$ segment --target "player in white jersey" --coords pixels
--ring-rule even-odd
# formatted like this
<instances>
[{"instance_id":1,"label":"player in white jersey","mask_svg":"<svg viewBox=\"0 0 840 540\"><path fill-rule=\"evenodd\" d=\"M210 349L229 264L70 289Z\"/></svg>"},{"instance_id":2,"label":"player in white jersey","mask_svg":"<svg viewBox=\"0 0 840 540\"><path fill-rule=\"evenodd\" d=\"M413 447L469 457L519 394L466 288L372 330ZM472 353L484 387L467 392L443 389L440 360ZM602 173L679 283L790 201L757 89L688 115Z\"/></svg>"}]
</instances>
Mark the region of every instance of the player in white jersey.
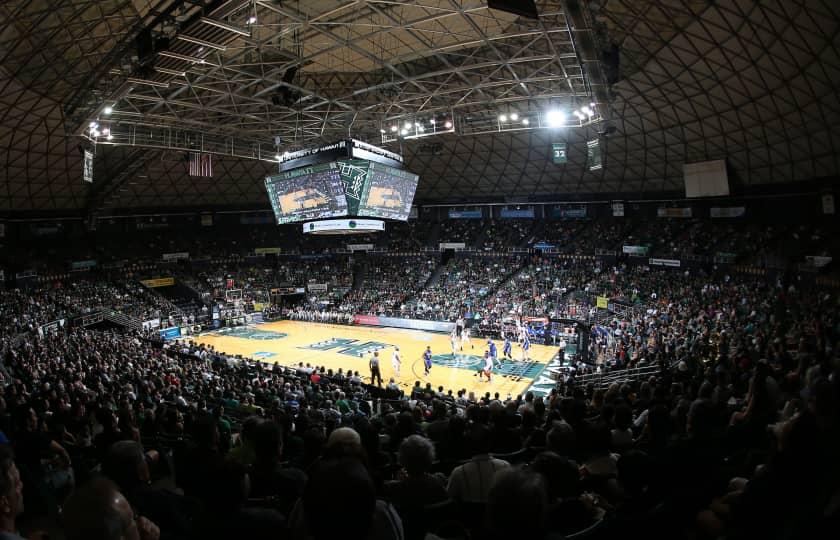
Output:
<instances>
[{"instance_id":1,"label":"player in white jersey","mask_svg":"<svg viewBox=\"0 0 840 540\"><path fill-rule=\"evenodd\" d=\"M452 357L455 357L457 353L458 345L458 337L455 332L454 330L450 336L451 347L452 353Z\"/></svg>"},{"instance_id":2,"label":"player in white jersey","mask_svg":"<svg viewBox=\"0 0 840 540\"><path fill-rule=\"evenodd\" d=\"M462 351L465 345L470 345L471 349L475 347L471 344L470 335L470 329L469 327L465 327L462 333L461 349Z\"/></svg>"},{"instance_id":3,"label":"player in white jersey","mask_svg":"<svg viewBox=\"0 0 840 540\"><path fill-rule=\"evenodd\" d=\"M401 360L400 356L399 347L395 347L394 351L392 353L392 367L395 377L399 378L400 376Z\"/></svg>"}]
</instances>

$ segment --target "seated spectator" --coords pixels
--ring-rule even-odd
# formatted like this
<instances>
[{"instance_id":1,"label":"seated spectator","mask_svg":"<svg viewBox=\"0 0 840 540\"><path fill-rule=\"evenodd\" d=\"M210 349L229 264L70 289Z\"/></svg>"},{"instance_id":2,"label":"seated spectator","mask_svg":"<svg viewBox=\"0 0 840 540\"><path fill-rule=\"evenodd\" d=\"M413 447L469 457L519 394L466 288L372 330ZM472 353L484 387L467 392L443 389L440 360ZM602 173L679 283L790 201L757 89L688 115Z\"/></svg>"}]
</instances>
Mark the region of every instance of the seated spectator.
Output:
<instances>
[{"instance_id":1,"label":"seated spectator","mask_svg":"<svg viewBox=\"0 0 840 540\"><path fill-rule=\"evenodd\" d=\"M401 479L386 484L386 494L397 508L418 508L447 500L448 496L445 486L446 478L439 474L430 474L429 471L435 459L434 445L427 439L419 435L412 435L404 440L399 447L399 462L405 472Z\"/></svg>"},{"instance_id":2,"label":"seated spectator","mask_svg":"<svg viewBox=\"0 0 840 540\"><path fill-rule=\"evenodd\" d=\"M116 485L109 480L100 477L92 480L72 494L64 505L62 519L65 540L158 540L160 532L156 524L141 516L136 516L129 502L119 491Z\"/></svg>"},{"instance_id":3,"label":"seated spectator","mask_svg":"<svg viewBox=\"0 0 840 540\"><path fill-rule=\"evenodd\" d=\"M256 498L265 497L277 497L277 509L286 514L290 512L295 501L302 495L307 478L304 472L292 467L286 468L282 467L280 462L283 446L281 428L274 422L268 421L260 424L256 429L254 435L254 446L256 459L250 473L251 483L251 496Z\"/></svg>"},{"instance_id":4,"label":"seated spectator","mask_svg":"<svg viewBox=\"0 0 840 540\"><path fill-rule=\"evenodd\" d=\"M402 522L392 506L376 498L374 483L364 465L357 459L350 457L343 457L336 459L328 459L319 463L309 480L304 495L295 507L290 518L291 536L296 539L331 540L342 538L349 540L403 540Z\"/></svg>"},{"instance_id":5,"label":"seated spectator","mask_svg":"<svg viewBox=\"0 0 840 540\"><path fill-rule=\"evenodd\" d=\"M493 479L497 471L510 467L508 462L490 457L491 434L489 428L481 424L474 424L469 431L469 442L472 454L472 458L466 463L454 469L448 483L447 490L451 498L457 501L473 503L486 503L488 498Z\"/></svg>"},{"instance_id":6,"label":"seated spectator","mask_svg":"<svg viewBox=\"0 0 840 540\"><path fill-rule=\"evenodd\" d=\"M16 519L24 511L23 486L20 478L20 474L14 462L14 455L11 448L6 444L0 444L0 540L24 540L17 533Z\"/></svg>"},{"instance_id":7,"label":"seated spectator","mask_svg":"<svg viewBox=\"0 0 840 540\"><path fill-rule=\"evenodd\" d=\"M197 504L169 490L150 487L150 475L147 457L139 443L132 441L121 441L113 444L106 454L102 467L103 475L114 482L130 503L134 510L147 517L160 527L163 537L176 539L192 537L192 522L197 510Z\"/></svg>"},{"instance_id":8,"label":"seated spectator","mask_svg":"<svg viewBox=\"0 0 840 540\"><path fill-rule=\"evenodd\" d=\"M488 502L486 511L489 537L495 540L505 540L518 537L538 540L547 537L547 520L549 513L548 495L545 481L542 476L532 471L519 469L506 468L498 471L492 480L492 485L488 493Z\"/></svg>"}]
</instances>

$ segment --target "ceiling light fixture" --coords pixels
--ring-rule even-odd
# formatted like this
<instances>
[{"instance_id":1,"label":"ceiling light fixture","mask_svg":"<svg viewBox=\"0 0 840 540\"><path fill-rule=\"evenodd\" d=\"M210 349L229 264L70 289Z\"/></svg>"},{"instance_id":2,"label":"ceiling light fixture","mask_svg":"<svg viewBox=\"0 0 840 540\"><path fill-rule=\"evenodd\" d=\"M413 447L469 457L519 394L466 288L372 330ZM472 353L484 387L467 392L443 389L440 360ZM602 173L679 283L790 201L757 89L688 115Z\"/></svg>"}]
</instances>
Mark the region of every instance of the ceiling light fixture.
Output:
<instances>
[{"instance_id":1,"label":"ceiling light fixture","mask_svg":"<svg viewBox=\"0 0 840 540\"><path fill-rule=\"evenodd\" d=\"M519 117L519 116L516 112L510 114L510 119L513 121L517 121Z\"/></svg>"},{"instance_id":2,"label":"ceiling light fixture","mask_svg":"<svg viewBox=\"0 0 840 540\"><path fill-rule=\"evenodd\" d=\"M390 127L392 132L397 132L398 130L398 126L394 125Z\"/></svg>"},{"instance_id":3,"label":"ceiling light fixture","mask_svg":"<svg viewBox=\"0 0 840 540\"><path fill-rule=\"evenodd\" d=\"M112 114L113 110L113 107L109 105L110 106L106 106L103 111L104 114L108 115Z\"/></svg>"},{"instance_id":4,"label":"ceiling light fixture","mask_svg":"<svg viewBox=\"0 0 840 540\"><path fill-rule=\"evenodd\" d=\"M500 122L505 123L503 122L507 122L507 116L504 114L500 114L498 118Z\"/></svg>"},{"instance_id":5,"label":"ceiling light fixture","mask_svg":"<svg viewBox=\"0 0 840 540\"><path fill-rule=\"evenodd\" d=\"M451 129L453 125L451 121L446 121L445 124L445 128L447 129Z\"/></svg>"},{"instance_id":6,"label":"ceiling light fixture","mask_svg":"<svg viewBox=\"0 0 840 540\"><path fill-rule=\"evenodd\" d=\"M523 118L522 120L522 124L527 126L530 123L528 118Z\"/></svg>"},{"instance_id":7,"label":"ceiling light fixture","mask_svg":"<svg viewBox=\"0 0 840 540\"><path fill-rule=\"evenodd\" d=\"M554 109L547 112L547 123L549 127L558 127L562 126L565 120L565 115L561 110Z\"/></svg>"}]
</instances>

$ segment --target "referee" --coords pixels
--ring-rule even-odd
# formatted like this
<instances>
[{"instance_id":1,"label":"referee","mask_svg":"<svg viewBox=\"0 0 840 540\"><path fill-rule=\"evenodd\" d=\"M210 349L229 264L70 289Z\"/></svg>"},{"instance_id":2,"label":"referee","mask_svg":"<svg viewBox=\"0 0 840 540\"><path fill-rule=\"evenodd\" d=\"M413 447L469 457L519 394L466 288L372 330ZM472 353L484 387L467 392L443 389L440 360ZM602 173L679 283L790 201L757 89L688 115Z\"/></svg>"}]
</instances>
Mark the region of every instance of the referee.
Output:
<instances>
[{"instance_id":1,"label":"referee","mask_svg":"<svg viewBox=\"0 0 840 540\"><path fill-rule=\"evenodd\" d=\"M380 367L380 363L378 351L374 351L373 355L370 360L369 364L371 375L371 384L373 385L375 380L378 387L382 387L382 380Z\"/></svg>"}]
</instances>

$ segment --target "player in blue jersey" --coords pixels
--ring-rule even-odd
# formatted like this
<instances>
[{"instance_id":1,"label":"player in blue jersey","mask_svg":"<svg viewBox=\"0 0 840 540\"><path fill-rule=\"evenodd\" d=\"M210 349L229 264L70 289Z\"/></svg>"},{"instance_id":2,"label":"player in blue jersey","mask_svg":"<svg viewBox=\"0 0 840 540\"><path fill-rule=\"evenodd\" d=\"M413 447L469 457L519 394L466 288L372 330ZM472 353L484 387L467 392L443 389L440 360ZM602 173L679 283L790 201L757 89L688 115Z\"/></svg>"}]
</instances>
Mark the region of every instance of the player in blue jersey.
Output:
<instances>
[{"instance_id":1,"label":"player in blue jersey","mask_svg":"<svg viewBox=\"0 0 840 540\"><path fill-rule=\"evenodd\" d=\"M525 332L522 344L522 361L525 361L529 359L530 338L527 332Z\"/></svg>"},{"instance_id":2,"label":"player in blue jersey","mask_svg":"<svg viewBox=\"0 0 840 540\"><path fill-rule=\"evenodd\" d=\"M491 359L494 366L498 365L498 352L497 347L492 340L488 340L487 343L489 350L489 356Z\"/></svg>"},{"instance_id":3,"label":"player in blue jersey","mask_svg":"<svg viewBox=\"0 0 840 540\"><path fill-rule=\"evenodd\" d=\"M504 338L503 351L503 355L510 360L513 360L512 353L512 344L508 335L505 335Z\"/></svg>"},{"instance_id":4,"label":"player in blue jersey","mask_svg":"<svg viewBox=\"0 0 840 540\"><path fill-rule=\"evenodd\" d=\"M429 345L426 350L423 354L424 367L425 371L424 372L427 377L430 373L432 365L432 353Z\"/></svg>"}]
</instances>

